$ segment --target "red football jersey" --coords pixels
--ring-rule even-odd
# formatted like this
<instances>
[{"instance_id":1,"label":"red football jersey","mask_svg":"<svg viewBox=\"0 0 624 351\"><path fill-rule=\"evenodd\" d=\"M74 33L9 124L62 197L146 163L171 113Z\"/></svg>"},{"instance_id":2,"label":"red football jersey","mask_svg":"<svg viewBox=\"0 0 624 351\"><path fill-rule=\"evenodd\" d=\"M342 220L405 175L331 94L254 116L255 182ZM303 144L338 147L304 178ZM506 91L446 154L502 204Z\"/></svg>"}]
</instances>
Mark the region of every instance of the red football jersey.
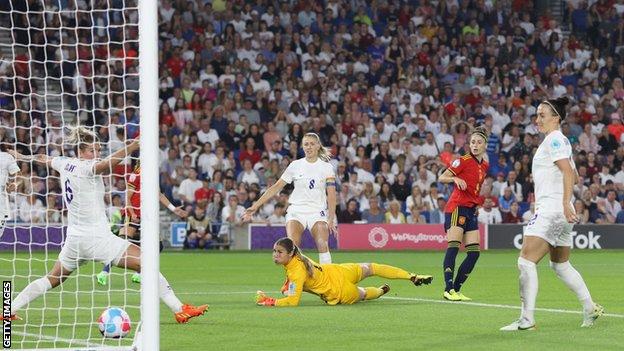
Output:
<instances>
[{"instance_id":1,"label":"red football jersey","mask_svg":"<svg viewBox=\"0 0 624 351\"><path fill-rule=\"evenodd\" d=\"M474 207L482 204L482 199L479 195L483 182L487 174L489 165L484 159L480 162L470 153L453 161L448 169L456 176L464 180L467 186L465 190L460 190L456 185L445 208L445 213L450 213L454 211L456 207L460 206L465 207Z\"/></svg>"},{"instance_id":2,"label":"red football jersey","mask_svg":"<svg viewBox=\"0 0 624 351\"><path fill-rule=\"evenodd\" d=\"M138 170L132 173L131 173L127 181L127 186L134 191L133 195L129 198L129 204L127 204L126 208L132 207L134 212L137 217L140 217L140 170Z\"/></svg>"}]
</instances>

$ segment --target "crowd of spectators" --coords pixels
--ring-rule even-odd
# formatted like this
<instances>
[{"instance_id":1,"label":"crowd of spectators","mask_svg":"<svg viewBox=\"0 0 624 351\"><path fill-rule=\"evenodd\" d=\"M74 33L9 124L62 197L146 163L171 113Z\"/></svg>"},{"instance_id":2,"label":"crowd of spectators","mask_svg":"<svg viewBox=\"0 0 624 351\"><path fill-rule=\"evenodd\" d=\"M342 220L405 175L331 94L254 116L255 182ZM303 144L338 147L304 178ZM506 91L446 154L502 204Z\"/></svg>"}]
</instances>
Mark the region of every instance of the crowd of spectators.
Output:
<instances>
[{"instance_id":1,"label":"crowd of spectators","mask_svg":"<svg viewBox=\"0 0 624 351\"><path fill-rule=\"evenodd\" d=\"M159 116L160 189L174 202L186 206L200 224L204 215L213 223L224 223L211 229L211 236L226 232L229 225L240 225L240 213L277 180L289 162L302 156L300 144L304 132L315 132L332 151L339 194L338 222L441 223L445 219L442 212L452 188L437 182L437 177L464 149L471 128L482 124L490 131L487 152L491 170L482 188L484 203L478 218L483 223L521 223L530 220L535 208L530 160L541 140L536 123L536 106L545 99L565 95L572 100L562 130L572 143L580 181L574 186L575 206L583 223L624 223L624 82L624 3L610 0L561 2L565 11L561 23L542 2L445 0L435 1L335 1L247 1L161 0L159 10L160 107ZM58 116L39 112L29 71L19 67L23 60L56 57L63 67L43 63L30 69L58 74L65 90L64 103L97 129L111 151L124 145L121 141L138 133L136 0L110 1L110 9L89 17L78 11L41 15L40 24L50 21L72 29L65 31L34 30L37 19L27 20L31 31L15 36L36 44L69 37L62 45L20 51L14 63L14 77L0 77L3 125L17 125L15 132L0 128L0 138L15 139L24 152L62 153L54 127L60 126ZM288 188L260 209L254 221L275 224L284 223ZM51 207L49 199L25 195L22 206ZM107 6L108 1L67 2L68 9ZM37 183L44 194L59 188L50 177ZM121 195L125 186L123 177L112 177L109 185ZM118 23L119 27L84 31L91 25ZM45 177L45 171L24 167L24 173Z\"/></svg>"}]
</instances>

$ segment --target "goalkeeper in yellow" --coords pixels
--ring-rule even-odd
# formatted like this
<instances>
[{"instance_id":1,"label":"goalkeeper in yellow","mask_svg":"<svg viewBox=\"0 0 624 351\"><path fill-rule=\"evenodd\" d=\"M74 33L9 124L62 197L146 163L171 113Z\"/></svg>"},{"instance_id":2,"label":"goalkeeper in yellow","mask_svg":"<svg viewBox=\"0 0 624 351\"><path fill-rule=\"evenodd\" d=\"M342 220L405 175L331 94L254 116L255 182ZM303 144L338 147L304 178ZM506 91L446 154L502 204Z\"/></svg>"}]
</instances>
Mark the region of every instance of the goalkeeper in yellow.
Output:
<instances>
[{"instance_id":1,"label":"goalkeeper in yellow","mask_svg":"<svg viewBox=\"0 0 624 351\"><path fill-rule=\"evenodd\" d=\"M275 242L273 250L273 259L275 263L283 265L286 271L287 279L282 290L288 297L277 299L266 296L262 291L257 291L256 304L266 306L298 306L303 291L317 295L329 305L344 304L353 304L360 301L376 299L389 292L390 288L386 283L380 287L357 287L357 283L370 276L376 276L391 279L401 279L408 280L417 286L424 284L430 284L433 278L429 275L417 275L392 266L372 263L323 264L319 265L303 255L290 238L285 237Z\"/></svg>"}]
</instances>

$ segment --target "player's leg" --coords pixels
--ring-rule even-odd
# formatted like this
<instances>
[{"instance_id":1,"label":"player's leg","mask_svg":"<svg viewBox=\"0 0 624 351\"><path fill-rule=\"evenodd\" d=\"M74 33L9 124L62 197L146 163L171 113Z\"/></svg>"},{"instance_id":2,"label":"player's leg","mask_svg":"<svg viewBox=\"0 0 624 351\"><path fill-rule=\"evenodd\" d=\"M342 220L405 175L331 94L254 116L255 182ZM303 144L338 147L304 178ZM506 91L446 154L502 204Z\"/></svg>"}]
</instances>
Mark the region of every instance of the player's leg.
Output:
<instances>
[{"instance_id":1,"label":"player's leg","mask_svg":"<svg viewBox=\"0 0 624 351\"><path fill-rule=\"evenodd\" d=\"M294 244L299 247L301 244L301 240L303 233L305 229L303 224L297 219L291 219L286 222L286 227L287 237L288 237L293 240Z\"/></svg>"},{"instance_id":2,"label":"player's leg","mask_svg":"<svg viewBox=\"0 0 624 351\"><path fill-rule=\"evenodd\" d=\"M331 254L329 251L329 228L326 221L321 220L314 223L311 228L311 234L314 240L318 250L319 256L319 263L322 264L332 263Z\"/></svg>"},{"instance_id":3,"label":"player's leg","mask_svg":"<svg viewBox=\"0 0 624 351\"><path fill-rule=\"evenodd\" d=\"M391 290L388 284L385 284L379 287L358 287L359 298L361 301L366 300L372 300L377 299L382 296L386 294Z\"/></svg>"},{"instance_id":4,"label":"player's leg","mask_svg":"<svg viewBox=\"0 0 624 351\"><path fill-rule=\"evenodd\" d=\"M523 243L520 256L517 262L520 273L519 280L519 288L522 305L520 319L509 325L500 329L504 331L529 330L535 329L535 322L534 313L538 288L538 278L536 266L543 257L549 252L550 244L544 238L537 236L531 236L524 234Z\"/></svg>"},{"instance_id":5,"label":"player's leg","mask_svg":"<svg viewBox=\"0 0 624 351\"><path fill-rule=\"evenodd\" d=\"M590 293L581 275L569 262L570 250L570 246L550 247L550 266L555 272L559 279L563 281L566 286L576 294L583 307L584 317L582 327L589 327L593 325L595 320L604 313L604 308L593 301Z\"/></svg>"},{"instance_id":6,"label":"player's leg","mask_svg":"<svg viewBox=\"0 0 624 351\"><path fill-rule=\"evenodd\" d=\"M433 278L431 275L420 275L408 272L400 268L388 265L375 263L358 263L362 271L360 280L364 279L370 276L375 276L390 279L396 279L409 280L417 286L424 284L430 284Z\"/></svg>"},{"instance_id":7,"label":"player's leg","mask_svg":"<svg viewBox=\"0 0 624 351\"><path fill-rule=\"evenodd\" d=\"M444 258L443 265L443 271L445 283L445 288L443 294L444 298L451 301L458 301L460 300L454 289L454 280L453 282L456 258L457 257L464 233L464 229L458 223L460 208L458 207L451 213L445 213L445 227L447 235L447 247Z\"/></svg>"},{"instance_id":8,"label":"player's leg","mask_svg":"<svg viewBox=\"0 0 624 351\"><path fill-rule=\"evenodd\" d=\"M472 219L467 220L466 231L464 237L464 245L466 249L466 255L459 268L454 282L453 289L455 290L461 301L468 301L472 300L459 291L468 278L469 275L473 270L480 255L480 239L477 220L476 213L470 217Z\"/></svg>"},{"instance_id":9,"label":"player's leg","mask_svg":"<svg viewBox=\"0 0 624 351\"><path fill-rule=\"evenodd\" d=\"M32 301L44 294L45 292L62 284L73 271L75 267L72 269L63 267L59 258L55 263L51 271L47 275L32 282L24 288L12 302L11 311L12 318L21 309Z\"/></svg>"},{"instance_id":10,"label":"player's leg","mask_svg":"<svg viewBox=\"0 0 624 351\"><path fill-rule=\"evenodd\" d=\"M203 314L208 307L207 305L195 306L184 304L178 299L165 277L159 272L159 295L161 299L170 309L175 314L175 318L178 323L186 323L189 319ZM115 264L119 267L133 270L140 274L141 268L141 263L140 258L141 252L139 247L133 244L130 244L122 255L116 260Z\"/></svg>"},{"instance_id":11,"label":"player's leg","mask_svg":"<svg viewBox=\"0 0 624 351\"><path fill-rule=\"evenodd\" d=\"M102 271L97 274L96 277L98 284L103 285L107 285L108 276L110 273L111 265L109 264L105 264L103 267Z\"/></svg>"}]
</instances>

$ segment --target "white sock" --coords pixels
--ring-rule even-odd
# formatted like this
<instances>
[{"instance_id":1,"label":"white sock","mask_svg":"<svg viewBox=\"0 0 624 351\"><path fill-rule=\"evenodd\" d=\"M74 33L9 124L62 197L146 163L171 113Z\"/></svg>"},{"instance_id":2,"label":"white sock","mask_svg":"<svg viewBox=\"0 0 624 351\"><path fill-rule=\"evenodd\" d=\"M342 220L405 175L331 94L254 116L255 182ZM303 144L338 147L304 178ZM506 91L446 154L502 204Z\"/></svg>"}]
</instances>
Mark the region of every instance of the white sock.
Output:
<instances>
[{"instance_id":1,"label":"white sock","mask_svg":"<svg viewBox=\"0 0 624 351\"><path fill-rule=\"evenodd\" d=\"M536 267L536 264L519 256L517 263L520 271L519 284L520 295L522 303L522 307L521 318L526 319L529 323L534 324L534 315L536 300L538 289L538 279Z\"/></svg>"},{"instance_id":2,"label":"white sock","mask_svg":"<svg viewBox=\"0 0 624 351\"><path fill-rule=\"evenodd\" d=\"M325 264L332 263L331 253L328 250L327 252L321 253L319 253L319 263L321 264Z\"/></svg>"},{"instance_id":3,"label":"white sock","mask_svg":"<svg viewBox=\"0 0 624 351\"><path fill-rule=\"evenodd\" d=\"M567 261L563 263L556 263L551 261L550 266L556 273L559 279L561 279L569 289L576 293L577 297L582 304L585 311L588 312L592 312L594 308L594 304L589 291L580 273Z\"/></svg>"},{"instance_id":4,"label":"white sock","mask_svg":"<svg viewBox=\"0 0 624 351\"><path fill-rule=\"evenodd\" d=\"M165 277L159 272L159 293L160 297L165 304L170 308L172 312L177 313L182 311L182 304L173 291Z\"/></svg>"},{"instance_id":5,"label":"white sock","mask_svg":"<svg viewBox=\"0 0 624 351\"><path fill-rule=\"evenodd\" d=\"M48 290L52 288L51 284L47 277L45 276L32 282L18 294L18 295L13 301L11 307L11 313L14 314L35 299L41 296Z\"/></svg>"}]
</instances>

